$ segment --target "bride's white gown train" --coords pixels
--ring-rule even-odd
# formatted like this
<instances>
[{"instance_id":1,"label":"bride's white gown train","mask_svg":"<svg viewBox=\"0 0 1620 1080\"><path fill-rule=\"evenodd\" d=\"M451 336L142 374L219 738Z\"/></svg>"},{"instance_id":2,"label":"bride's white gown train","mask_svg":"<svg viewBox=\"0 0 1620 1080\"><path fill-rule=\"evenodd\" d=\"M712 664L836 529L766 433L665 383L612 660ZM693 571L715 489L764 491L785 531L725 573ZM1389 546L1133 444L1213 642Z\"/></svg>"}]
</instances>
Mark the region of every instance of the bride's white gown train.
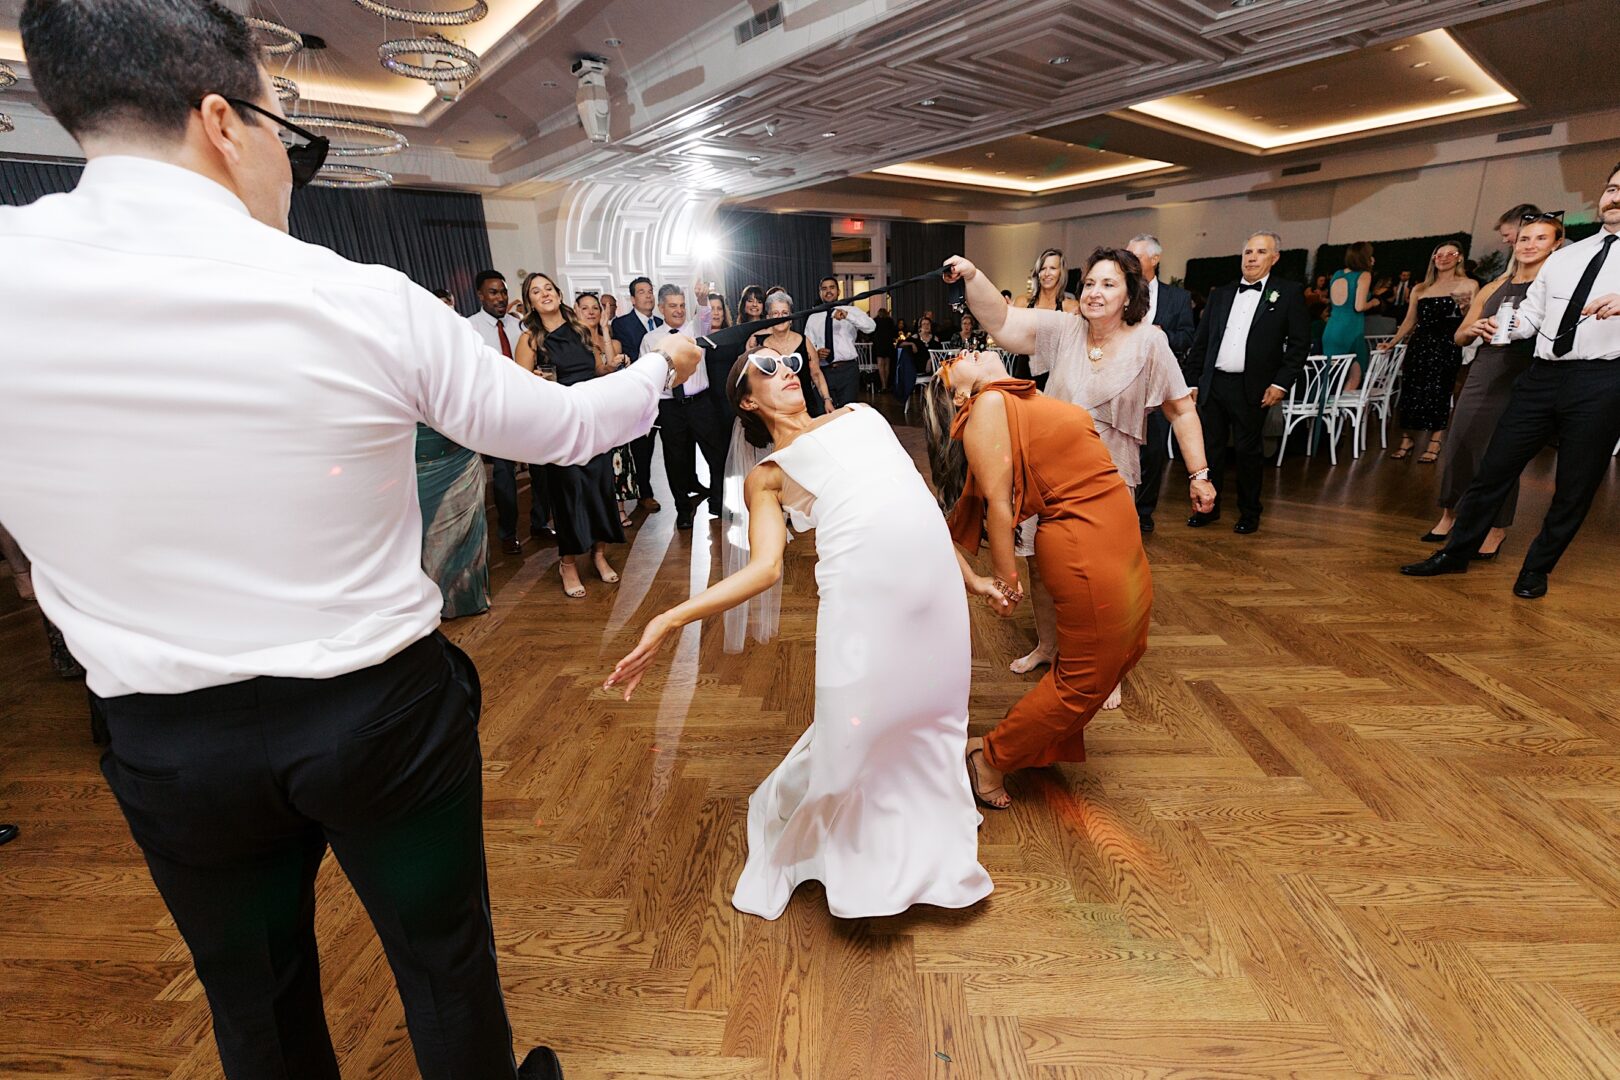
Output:
<instances>
[{"instance_id":1,"label":"bride's white gown train","mask_svg":"<svg viewBox=\"0 0 1620 1080\"><path fill-rule=\"evenodd\" d=\"M977 861L977 813L964 766L970 671L969 612L950 536L937 504L886 421L867 407L859 407L800 437L770 457L788 476L785 499L798 528L816 528L818 604L815 718L791 751L749 799L748 856L732 900L737 909L772 920L781 915L798 883L821 880L832 915L848 918L894 915L918 903L960 909L991 893L992 881Z\"/></svg>"}]
</instances>

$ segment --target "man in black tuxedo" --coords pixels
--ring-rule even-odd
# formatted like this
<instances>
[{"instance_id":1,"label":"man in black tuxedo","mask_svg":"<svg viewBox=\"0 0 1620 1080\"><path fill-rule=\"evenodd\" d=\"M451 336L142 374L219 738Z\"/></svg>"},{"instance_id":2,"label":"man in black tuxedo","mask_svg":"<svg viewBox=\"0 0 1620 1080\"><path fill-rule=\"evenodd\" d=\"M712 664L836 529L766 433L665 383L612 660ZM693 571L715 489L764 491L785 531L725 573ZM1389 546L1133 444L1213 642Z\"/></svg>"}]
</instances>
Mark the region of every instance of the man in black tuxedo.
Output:
<instances>
[{"instance_id":1,"label":"man in black tuxedo","mask_svg":"<svg viewBox=\"0 0 1620 1080\"><path fill-rule=\"evenodd\" d=\"M1187 365L1200 373L1197 400L1217 496L1216 508L1210 514L1194 514L1188 521L1189 527L1201 527L1219 519L1224 469L1224 447L1230 432L1237 461L1238 518L1233 531L1244 535L1258 530L1262 508L1260 493L1264 454L1262 432L1269 409L1281 401L1302 370L1310 348L1310 321L1301 285L1271 276L1281 251L1280 237L1274 232L1257 232L1246 241L1242 257L1242 280L1213 290L1194 339Z\"/></svg>"},{"instance_id":2,"label":"man in black tuxedo","mask_svg":"<svg viewBox=\"0 0 1620 1080\"><path fill-rule=\"evenodd\" d=\"M1150 234L1138 234L1126 247L1139 261L1149 288L1149 321L1164 331L1172 351L1184 368L1195 337L1195 328L1190 295L1185 289L1159 282L1157 272L1162 254L1162 246L1158 238ZM1153 514L1159 499L1163 473L1169 461L1169 422L1161 410L1155 409L1148 416L1145 441L1140 451L1141 480L1135 496L1140 528L1145 533L1154 530ZM1195 374L1187 376L1189 385L1197 385Z\"/></svg>"},{"instance_id":3,"label":"man in black tuxedo","mask_svg":"<svg viewBox=\"0 0 1620 1080\"><path fill-rule=\"evenodd\" d=\"M629 289L633 306L632 310L615 318L610 325L610 334L621 346L624 356L632 360L640 357L642 341L648 332L663 325L663 319L654 312L655 301L653 284L648 277L640 276L630 282ZM657 513L662 508L653 495L651 463L657 431L656 427L630 444L641 506L649 513Z\"/></svg>"}]
</instances>

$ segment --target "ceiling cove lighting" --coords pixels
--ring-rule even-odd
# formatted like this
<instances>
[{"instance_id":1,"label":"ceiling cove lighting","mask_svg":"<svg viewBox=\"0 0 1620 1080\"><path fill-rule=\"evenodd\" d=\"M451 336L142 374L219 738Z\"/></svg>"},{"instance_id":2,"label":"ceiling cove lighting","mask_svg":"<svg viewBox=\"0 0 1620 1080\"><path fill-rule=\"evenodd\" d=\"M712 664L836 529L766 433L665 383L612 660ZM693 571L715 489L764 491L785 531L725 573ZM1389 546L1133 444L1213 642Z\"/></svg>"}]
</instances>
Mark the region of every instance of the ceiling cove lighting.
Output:
<instances>
[{"instance_id":1,"label":"ceiling cove lighting","mask_svg":"<svg viewBox=\"0 0 1620 1080\"><path fill-rule=\"evenodd\" d=\"M1514 104L1519 100L1499 84L1447 33L1440 29L1420 36L1425 45L1447 57L1451 70L1466 74L1470 84L1485 88L1464 94L1453 90L1446 101L1358 116L1349 119L1280 132L1274 127L1263 128L1219 112L1193 107L1174 96L1128 107L1132 111L1263 152L1291 146L1348 136Z\"/></svg>"},{"instance_id":2,"label":"ceiling cove lighting","mask_svg":"<svg viewBox=\"0 0 1620 1080\"><path fill-rule=\"evenodd\" d=\"M879 168L873 171L882 175L947 183L1036 195L1172 167L1172 163L1157 160L1141 159L1105 167L1035 180L1031 177L1021 180L965 169L935 166L917 163L905 163Z\"/></svg>"}]
</instances>

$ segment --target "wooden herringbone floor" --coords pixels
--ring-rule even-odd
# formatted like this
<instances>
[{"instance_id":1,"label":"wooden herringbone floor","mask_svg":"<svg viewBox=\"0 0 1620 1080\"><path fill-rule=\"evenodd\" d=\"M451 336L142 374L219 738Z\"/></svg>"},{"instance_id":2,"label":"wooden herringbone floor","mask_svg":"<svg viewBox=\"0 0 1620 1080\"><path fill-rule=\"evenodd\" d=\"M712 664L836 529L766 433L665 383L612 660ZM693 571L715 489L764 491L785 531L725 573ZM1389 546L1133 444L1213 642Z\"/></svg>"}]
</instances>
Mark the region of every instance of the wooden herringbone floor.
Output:
<instances>
[{"instance_id":1,"label":"wooden herringbone floor","mask_svg":"<svg viewBox=\"0 0 1620 1080\"><path fill-rule=\"evenodd\" d=\"M520 1046L545 1039L562 1051L570 1079L1055 1080L1191 1077L1620 1077L1620 623L1615 606L1620 479L1613 478L1543 602L1517 602L1508 590L1530 530L1520 526L1499 563L1435 583L1399 579L1394 565L1422 555L1435 471L1374 456L1337 467L1296 457L1267 475L1269 511L1259 536L1186 530L1169 499L1149 544L1158 592L1151 651L1129 682L1125 708L1092 724L1090 762L1022 777L1015 811L988 815L980 848L997 892L975 909L841 923L808 885L776 924L737 914L726 901L742 860L746 795L791 745L811 712L814 628L812 543L791 545L782 640L739 659L722 655L717 634L688 629L673 666L628 707L595 689L645 620L709 574L706 535L674 535L669 511L644 526L626 551L624 582L574 604L560 596L551 548L496 562L496 610L449 627L484 672L488 845L502 973ZM0 850L0 1076L217 1077L206 1007L180 943L97 771L80 690L50 678L35 611L0 587L0 816L22 822L23 837ZM319 913L329 1013L349 1077L415 1077L389 972L361 909L329 859ZM987 727L1027 687L1004 666L1027 645L1029 620L1005 625L976 610L974 724ZM1549 496L1549 459L1528 473L1521 523L1537 522Z\"/></svg>"}]
</instances>

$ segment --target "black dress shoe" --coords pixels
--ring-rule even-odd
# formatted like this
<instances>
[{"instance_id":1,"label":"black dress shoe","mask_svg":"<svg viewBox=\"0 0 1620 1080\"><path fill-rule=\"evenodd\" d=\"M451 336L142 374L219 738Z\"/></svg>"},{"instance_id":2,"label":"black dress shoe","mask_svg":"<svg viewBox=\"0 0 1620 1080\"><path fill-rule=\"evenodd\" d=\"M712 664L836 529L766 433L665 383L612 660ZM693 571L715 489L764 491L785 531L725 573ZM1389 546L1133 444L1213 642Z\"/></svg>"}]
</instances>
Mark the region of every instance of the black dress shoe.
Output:
<instances>
[{"instance_id":1,"label":"black dress shoe","mask_svg":"<svg viewBox=\"0 0 1620 1080\"><path fill-rule=\"evenodd\" d=\"M1187 523L1188 527L1196 528L1200 528L1217 521L1220 519L1220 514L1218 512L1209 514L1195 513L1188 518Z\"/></svg>"},{"instance_id":2,"label":"black dress shoe","mask_svg":"<svg viewBox=\"0 0 1620 1080\"><path fill-rule=\"evenodd\" d=\"M519 1067L518 1072L519 1080L564 1080L564 1074L557 1055L550 1048L542 1046L535 1048L528 1053Z\"/></svg>"},{"instance_id":3,"label":"black dress shoe","mask_svg":"<svg viewBox=\"0 0 1620 1080\"><path fill-rule=\"evenodd\" d=\"M694 515L692 508L681 508L677 513L676 524L676 528L683 531L693 529Z\"/></svg>"},{"instance_id":4,"label":"black dress shoe","mask_svg":"<svg viewBox=\"0 0 1620 1080\"><path fill-rule=\"evenodd\" d=\"M20 832L19 825L7 823L5 824L0 824L0 845L2 845L16 839Z\"/></svg>"},{"instance_id":5,"label":"black dress shoe","mask_svg":"<svg viewBox=\"0 0 1620 1080\"><path fill-rule=\"evenodd\" d=\"M1439 534L1431 531L1425 533L1419 538L1421 542L1430 543L1444 543L1448 538L1450 534Z\"/></svg>"},{"instance_id":6,"label":"black dress shoe","mask_svg":"<svg viewBox=\"0 0 1620 1080\"><path fill-rule=\"evenodd\" d=\"M1514 596L1525 599L1536 599L1545 596L1548 590L1548 579L1546 574L1526 570L1520 572L1513 589Z\"/></svg>"},{"instance_id":7,"label":"black dress shoe","mask_svg":"<svg viewBox=\"0 0 1620 1080\"><path fill-rule=\"evenodd\" d=\"M1143 534L1152 533L1155 529L1154 519L1150 516L1139 516L1139 526L1140 530Z\"/></svg>"},{"instance_id":8,"label":"black dress shoe","mask_svg":"<svg viewBox=\"0 0 1620 1080\"><path fill-rule=\"evenodd\" d=\"M1466 573L1468 569L1469 559L1463 555L1443 550L1435 553L1421 562L1404 565L1399 570L1405 576L1427 577Z\"/></svg>"},{"instance_id":9,"label":"black dress shoe","mask_svg":"<svg viewBox=\"0 0 1620 1080\"><path fill-rule=\"evenodd\" d=\"M1255 517L1243 516L1234 524L1233 532L1239 534L1251 534L1259 530L1259 519Z\"/></svg>"},{"instance_id":10,"label":"black dress shoe","mask_svg":"<svg viewBox=\"0 0 1620 1080\"><path fill-rule=\"evenodd\" d=\"M522 543L515 538L501 540L501 549L504 554L513 555L520 555L522 552Z\"/></svg>"}]
</instances>

